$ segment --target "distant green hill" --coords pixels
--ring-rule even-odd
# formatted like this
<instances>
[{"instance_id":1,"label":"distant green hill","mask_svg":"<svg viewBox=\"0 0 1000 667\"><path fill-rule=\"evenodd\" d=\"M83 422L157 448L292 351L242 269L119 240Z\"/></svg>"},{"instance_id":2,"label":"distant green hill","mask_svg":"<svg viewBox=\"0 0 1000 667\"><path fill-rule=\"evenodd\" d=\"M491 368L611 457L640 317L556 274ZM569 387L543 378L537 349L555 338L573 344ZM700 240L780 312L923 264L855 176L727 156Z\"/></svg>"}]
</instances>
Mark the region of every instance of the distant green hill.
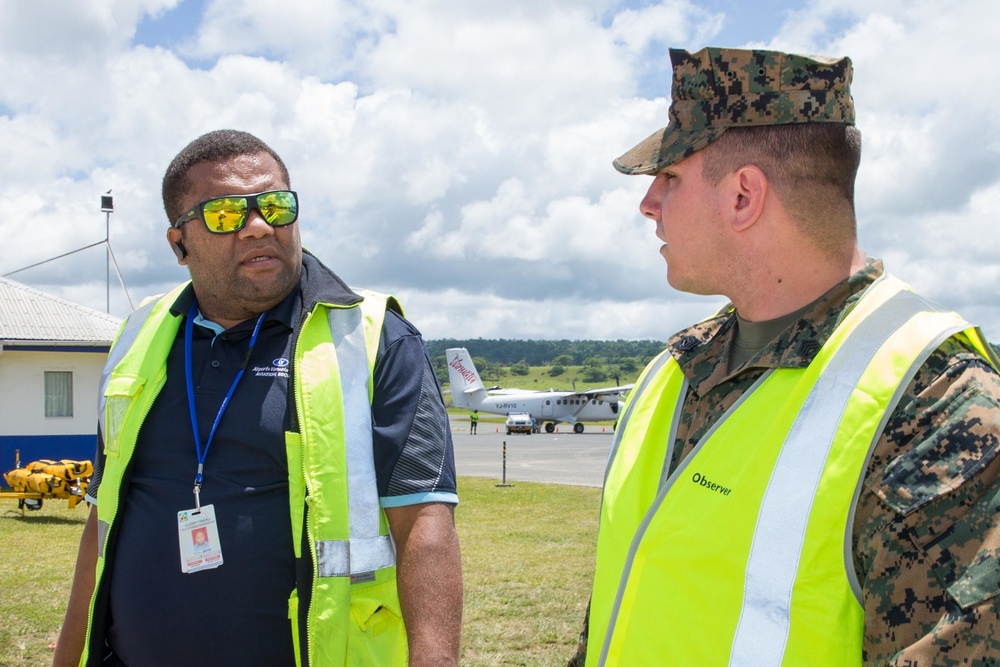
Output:
<instances>
[{"instance_id":1,"label":"distant green hill","mask_svg":"<svg viewBox=\"0 0 1000 667\"><path fill-rule=\"evenodd\" d=\"M568 341L489 340L485 339L464 340L446 339L426 342L439 380L446 389L449 381L445 350L455 347L463 347L468 350L484 383L489 387L518 388L530 390L571 390L578 391L633 383L644 366L665 348L665 344L657 341Z\"/></svg>"},{"instance_id":2,"label":"distant green hill","mask_svg":"<svg viewBox=\"0 0 1000 667\"><path fill-rule=\"evenodd\" d=\"M489 386L513 387L535 390L580 390L633 383L644 366L667 346L664 342L649 340L632 341L568 340L458 339L425 340L439 380L445 388L449 383L444 350L455 347L464 347L469 351L485 384ZM990 343L999 356L1000 344Z\"/></svg>"},{"instance_id":3,"label":"distant green hill","mask_svg":"<svg viewBox=\"0 0 1000 667\"><path fill-rule=\"evenodd\" d=\"M523 362L530 366L548 365L560 355L569 355L572 359L572 364L581 365L589 358L599 357L608 363L613 364L624 358L634 359L641 367L665 348L665 342L650 340L617 340L613 341L595 340L537 340L481 339L445 339L425 341L432 359L444 355L447 348L465 347L473 357L506 365Z\"/></svg>"}]
</instances>

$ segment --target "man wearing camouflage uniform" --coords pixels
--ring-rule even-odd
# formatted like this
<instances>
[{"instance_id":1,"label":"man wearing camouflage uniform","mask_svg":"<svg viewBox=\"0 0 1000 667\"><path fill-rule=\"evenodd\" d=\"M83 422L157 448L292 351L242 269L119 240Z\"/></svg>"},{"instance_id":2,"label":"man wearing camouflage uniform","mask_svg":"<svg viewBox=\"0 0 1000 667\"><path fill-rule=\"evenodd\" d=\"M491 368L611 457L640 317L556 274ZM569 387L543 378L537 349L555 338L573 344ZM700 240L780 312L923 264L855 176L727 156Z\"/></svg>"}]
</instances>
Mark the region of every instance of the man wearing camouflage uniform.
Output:
<instances>
[{"instance_id":1,"label":"man wearing camouflage uniform","mask_svg":"<svg viewBox=\"0 0 1000 667\"><path fill-rule=\"evenodd\" d=\"M639 210L655 223L671 286L695 294L723 294L732 301L715 316L677 333L639 379L620 421L606 473L591 607L579 654L569 664L604 665L986 665L1000 662L1000 378L996 356L979 331L956 314L938 310L861 251L855 238L854 180L860 159L860 135L854 127L851 60L799 56L769 51L707 48L694 53L671 49L674 77L669 124L614 162L620 172L655 176Z\"/></svg>"}]
</instances>

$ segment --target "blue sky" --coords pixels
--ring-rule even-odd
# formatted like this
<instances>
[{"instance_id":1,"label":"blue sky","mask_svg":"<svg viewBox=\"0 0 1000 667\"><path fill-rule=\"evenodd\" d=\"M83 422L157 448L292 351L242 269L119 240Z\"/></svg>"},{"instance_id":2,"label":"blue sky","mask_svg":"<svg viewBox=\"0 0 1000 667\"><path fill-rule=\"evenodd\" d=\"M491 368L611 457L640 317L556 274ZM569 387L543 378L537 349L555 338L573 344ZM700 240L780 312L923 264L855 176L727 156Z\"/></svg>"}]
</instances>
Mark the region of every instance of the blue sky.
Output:
<instances>
[{"instance_id":1,"label":"blue sky","mask_svg":"<svg viewBox=\"0 0 1000 667\"><path fill-rule=\"evenodd\" d=\"M157 46L168 48L175 46L191 35L191 27L199 23L204 12L205 0L183 0L171 9L163 10L159 15L146 15L137 23L133 44L148 46Z\"/></svg>"},{"instance_id":2,"label":"blue sky","mask_svg":"<svg viewBox=\"0 0 1000 667\"><path fill-rule=\"evenodd\" d=\"M707 0L696 4L710 12L724 15L724 22L715 44L722 46L736 46L746 43L748 35L765 35L773 32L789 9L796 7L796 3L773 0L756 0L750 3L743 0ZM161 11L155 15L147 14L138 22L133 42L140 45L169 47L177 45L191 35L191 25L197 25L203 15L207 4L206 0L181 0L172 8ZM649 6L655 2L632 2L619 3L621 7L636 9Z\"/></svg>"},{"instance_id":3,"label":"blue sky","mask_svg":"<svg viewBox=\"0 0 1000 667\"><path fill-rule=\"evenodd\" d=\"M19 214L0 219L0 275L103 239L106 219L99 209L99 195L112 187L111 243L133 302L187 278L166 244L159 184L168 161L190 140L211 128L235 127L256 133L283 155L302 200L301 232L305 243L351 284L398 294L426 338L659 338L711 313L724 300L676 293L667 286L652 227L636 210L649 179L620 176L609 162L665 123L669 94L668 47L748 46L853 57L854 93L865 146L858 186L859 237L864 248L920 291L983 325L990 340L1000 341L1000 244L993 219L1000 196L1000 92L984 72L1000 55L1000 22L981 20L995 11L989 0L688 1L538 0L423 0L283 0L55 0L46 3L0 2L0 138L10 159L0 165L0 197ZM99 247L9 277L100 310L105 308L105 250ZM124 316L130 307L121 286L112 285L111 310Z\"/></svg>"}]
</instances>

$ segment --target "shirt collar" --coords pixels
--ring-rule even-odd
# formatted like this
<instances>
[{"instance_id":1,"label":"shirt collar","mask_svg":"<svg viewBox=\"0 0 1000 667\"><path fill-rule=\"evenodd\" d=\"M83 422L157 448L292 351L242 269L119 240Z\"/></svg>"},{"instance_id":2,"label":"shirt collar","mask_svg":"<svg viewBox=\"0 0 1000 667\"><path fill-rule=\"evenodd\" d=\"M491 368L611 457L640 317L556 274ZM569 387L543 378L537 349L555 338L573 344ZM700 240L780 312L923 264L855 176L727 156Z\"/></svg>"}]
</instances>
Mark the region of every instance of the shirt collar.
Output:
<instances>
[{"instance_id":1,"label":"shirt collar","mask_svg":"<svg viewBox=\"0 0 1000 667\"><path fill-rule=\"evenodd\" d=\"M272 309L265 321L276 319L289 328L293 328L304 309L311 310L317 301L342 306L350 306L362 300L360 296L352 290L335 274L305 248L303 248L303 261L298 285L284 300ZM186 315L194 298L193 284L189 283L176 298L170 310L173 315L182 317ZM241 327L242 323L235 326Z\"/></svg>"},{"instance_id":2,"label":"shirt collar","mask_svg":"<svg viewBox=\"0 0 1000 667\"><path fill-rule=\"evenodd\" d=\"M736 318L733 304L728 304L714 316L677 333L668 340L667 346L693 389L700 395L732 376L738 375L751 369L786 368L803 368L808 366L829 338L844 315L857 303L864 291L884 273L882 260L870 259L866 266L829 290L798 320L785 329L777 338L733 373L728 373L727 364L734 335Z\"/></svg>"},{"instance_id":3,"label":"shirt collar","mask_svg":"<svg viewBox=\"0 0 1000 667\"><path fill-rule=\"evenodd\" d=\"M301 290L299 284L278 304L269 310L264 323L277 322L290 330L300 307L300 298ZM186 316L195 298L193 284L189 283L181 292L175 300L170 309L171 314L182 317ZM214 331L213 323L203 319L200 312L194 323ZM249 322L251 329L256 320L256 315L243 322L235 325L230 329L235 330L242 328Z\"/></svg>"}]
</instances>

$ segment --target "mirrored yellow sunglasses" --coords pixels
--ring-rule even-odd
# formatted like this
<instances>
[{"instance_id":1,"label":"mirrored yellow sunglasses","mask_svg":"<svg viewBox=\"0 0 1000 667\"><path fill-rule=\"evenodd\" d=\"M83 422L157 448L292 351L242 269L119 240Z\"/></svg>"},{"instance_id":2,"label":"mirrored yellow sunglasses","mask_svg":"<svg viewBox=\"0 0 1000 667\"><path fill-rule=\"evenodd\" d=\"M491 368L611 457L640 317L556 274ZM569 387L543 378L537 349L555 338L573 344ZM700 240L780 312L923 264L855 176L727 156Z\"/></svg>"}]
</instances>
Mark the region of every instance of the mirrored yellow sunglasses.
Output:
<instances>
[{"instance_id":1,"label":"mirrored yellow sunglasses","mask_svg":"<svg viewBox=\"0 0 1000 667\"><path fill-rule=\"evenodd\" d=\"M176 227L193 219L200 218L204 223L208 231L214 234L224 234L236 232L244 227L251 210L256 210L269 225L276 227L290 225L298 219L298 200L296 192L289 190L275 190L253 194L224 196L210 199L199 203L179 217L171 226Z\"/></svg>"}]
</instances>

